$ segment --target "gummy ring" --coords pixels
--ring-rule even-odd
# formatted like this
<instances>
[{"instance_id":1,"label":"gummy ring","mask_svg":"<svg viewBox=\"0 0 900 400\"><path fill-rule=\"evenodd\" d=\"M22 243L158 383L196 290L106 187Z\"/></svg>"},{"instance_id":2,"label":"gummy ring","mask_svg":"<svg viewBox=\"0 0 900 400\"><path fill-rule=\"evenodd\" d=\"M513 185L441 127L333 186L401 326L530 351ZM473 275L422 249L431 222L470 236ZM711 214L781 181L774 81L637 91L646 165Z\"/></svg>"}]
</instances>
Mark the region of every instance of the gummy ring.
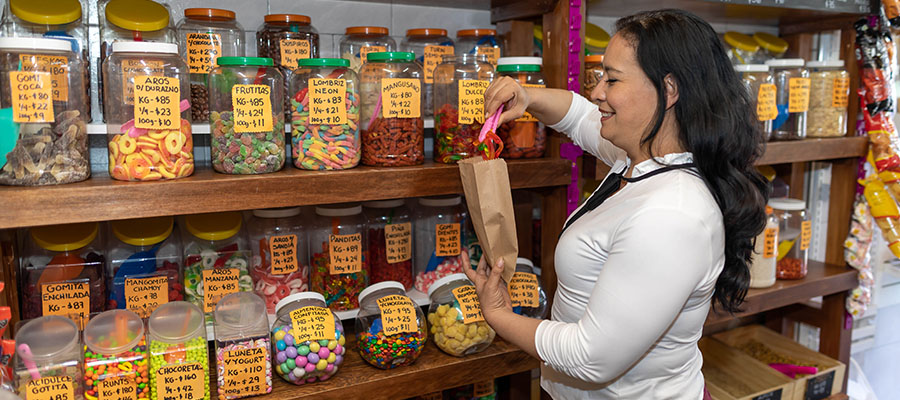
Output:
<instances>
[{"instance_id":1,"label":"gummy ring","mask_svg":"<svg viewBox=\"0 0 900 400\"><path fill-rule=\"evenodd\" d=\"M126 181L130 180L131 178L128 172L127 168L121 165L115 165L111 170L110 174L114 179Z\"/></svg>"},{"instance_id":2,"label":"gummy ring","mask_svg":"<svg viewBox=\"0 0 900 400\"><path fill-rule=\"evenodd\" d=\"M150 163L146 160L139 157L135 158L128 162L129 170L131 176L136 179L143 180L151 171L151 167Z\"/></svg>"},{"instance_id":3,"label":"gummy ring","mask_svg":"<svg viewBox=\"0 0 900 400\"><path fill-rule=\"evenodd\" d=\"M178 175L178 176L182 177L191 175L194 169L194 165L192 161L191 163L186 164L179 170Z\"/></svg>"},{"instance_id":4,"label":"gummy ring","mask_svg":"<svg viewBox=\"0 0 900 400\"><path fill-rule=\"evenodd\" d=\"M168 131L162 130L150 130L149 129L148 134L149 137L158 141L162 140L168 135Z\"/></svg>"},{"instance_id":5,"label":"gummy ring","mask_svg":"<svg viewBox=\"0 0 900 400\"><path fill-rule=\"evenodd\" d=\"M114 141L110 141L108 144L109 154L110 160L114 160L118 157L119 153L119 147Z\"/></svg>"},{"instance_id":6,"label":"gummy ring","mask_svg":"<svg viewBox=\"0 0 900 400\"><path fill-rule=\"evenodd\" d=\"M118 142L121 152L125 154L132 154L136 150L137 146L136 140L126 135L120 135Z\"/></svg>"},{"instance_id":7,"label":"gummy ring","mask_svg":"<svg viewBox=\"0 0 900 400\"><path fill-rule=\"evenodd\" d=\"M171 154L176 154L180 153L184 143L182 139L181 132L176 131L172 131L166 136L165 141L165 146L167 151Z\"/></svg>"},{"instance_id":8,"label":"gummy ring","mask_svg":"<svg viewBox=\"0 0 900 400\"><path fill-rule=\"evenodd\" d=\"M167 179L172 179L176 178L176 176L173 171L169 171L164 164L162 168L158 168L159 173L164 177Z\"/></svg>"},{"instance_id":9,"label":"gummy ring","mask_svg":"<svg viewBox=\"0 0 900 400\"><path fill-rule=\"evenodd\" d=\"M142 154L147 157L152 165L160 164L162 160L162 156L161 156L159 151L154 147L153 149L149 149L143 150Z\"/></svg>"}]
</instances>

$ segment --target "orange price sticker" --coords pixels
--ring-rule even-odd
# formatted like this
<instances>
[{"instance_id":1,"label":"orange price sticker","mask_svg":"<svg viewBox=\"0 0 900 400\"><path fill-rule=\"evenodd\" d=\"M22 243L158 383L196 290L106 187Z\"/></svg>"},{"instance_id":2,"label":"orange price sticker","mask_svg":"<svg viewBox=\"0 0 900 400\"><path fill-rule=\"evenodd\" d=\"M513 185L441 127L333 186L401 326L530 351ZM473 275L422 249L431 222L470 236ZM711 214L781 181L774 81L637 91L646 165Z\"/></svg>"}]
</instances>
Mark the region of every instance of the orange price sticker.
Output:
<instances>
[{"instance_id":1,"label":"orange price sticker","mask_svg":"<svg viewBox=\"0 0 900 400\"><path fill-rule=\"evenodd\" d=\"M809 248L811 237L811 221L803 221L801 224L801 233L800 250L806 250Z\"/></svg>"},{"instance_id":2,"label":"orange price sticker","mask_svg":"<svg viewBox=\"0 0 900 400\"><path fill-rule=\"evenodd\" d=\"M460 232L460 223L449 223L447 224L436 224L435 231L436 231L435 242L435 255L439 257L444 257L457 256L461 253L460 245L461 241Z\"/></svg>"},{"instance_id":3,"label":"orange price sticker","mask_svg":"<svg viewBox=\"0 0 900 400\"><path fill-rule=\"evenodd\" d=\"M213 312L219 300L229 294L239 292L239 270L235 268L221 268L213 269L203 270L204 300L204 312Z\"/></svg>"},{"instance_id":4,"label":"orange price sticker","mask_svg":"<svg viewBox=\"0 0 900 400\"><path fill-rule=\"evenodd\" d=\"M301 59L307 59L311 57L311 48L309 40L289 39L280 39L281 66L288 67L292 69L298 67L298 61Z\"/></svg>"},{"instance_id":5,"label":"orange price sticker","mask_svg":"<svg viewBox=\"0 0 900 400\"><path fill-rule=\"evenodd\" d=\"M519 306L535 308L539 306L539 283L536 275L532 273L522 272L515 272L508 285L508 290L512 306Z\"/></svg>"},{"instance_id":6,"label":"orange price sticker","mask_svg":"<svg viewBox=\"0 0 900 400\"><path fill-rule=\"evenodd\" d=\"M187 54L187 61L191 74L207 74L217 65L216 60L222 53L222 47L221 36L217 34L195 32L186 34Z\"/></svg>"},{"instance_id":7,"label":"orange price sticker","mask_svg":"<svg viewBox=\"0 0 900 400\"><path fill-rule=\"evenodd\" d=\"M484 94L490 83L485 80L460 80L458 87L458 122L461 124L484 123Z\"/></svg>"},{"instance_id":8,"label":"orange price sticker","mask_svg":"<svg viewBox=\"0 0 900 400\"><path fill-rule=\"evenodd\" d=\"M484 319L477 294L473 285L464 285L456 288L452 290L452 294L460 305L460 309L462 313L464 324L468 324L481 321L484 321Z\"/></svg>"},{"instance_id":9,"label":"orange price sticker","mask_svg":"<svg viewBox=\"0 0 900 400\"><path fill-rule=\"evenodd\" d=\"M166 129L177 129L180 125L180 79L168 77L139 76L134 78L134 93L135 97L134 112L135 124L136 128L161 130Z\"/></svg>"},{"instance_id":10,"label":"orange price sticker","mask_svg":"<svg viewBox=\"0 0 900 400\"><path fill-rule=\"evenodd\" d=\"M113 378L109 377L99 381L97 392L97 400L137 400L137 388L134 380L123 377Z\"/></svg>"},{"instance_id":11,"label":"orange price sticker","mask_svg":"<svg viewBox=\"0 0 900 400\"><path fill-rule=\"evenodd\" d=\"M52 86L52 95L53 101L68 101L68 76L69 70L68 59L63 56L35 55L28 54L20 55L21 70L26 71L46 72L51 74Z\"/></svg>"},{"instance_id":12,"label":"orange price sticker","mask_svg":"<svg viewBox=\"0 0 900 400\"><path fill-rule=\"evenodd\" d=\"M761 84L757 96L757 115L759 121L767 121L776 119L778 114L776 99L776 85L772 84Z\"/></svg>"},{"instance_id":13,"label":"orange price sticker","mask_svg":"<svg viewBox=\"0 0 900 400\"><path fill-rule=\"evenodd\" d=\"M75 400L74 389L74 382L72 376L56 376L52 377L46 377L28 382L25 388L25 396L27 400Z\"/></svg>"},{"instance_id":14,"label":"orange price sticker","mask_svg":"<svg viewBox=\"0 0 900 400\"><path fill-rule=\"evenodd\" d=\"M476 55L484 55L487 57L487 61L496 67L497 61L500 57L500 48L496 47L482 46L476 48Z\"/></svg>"},{"instance_id":15,"label":"orange price sticker","mask_svg":"<svg viewBox=\"0 0 900 400\"><path fill-rule=\"evenodd\" d=\"M155 76L159 77L164 76L165 70L165 64L163 61L136 59L126 59L122 61L122 85L124 102L129 105L134 104L134 78L140 76Z\"/></svg>"},{"instance_id":16,"label":"orange price sticker","mask_svg":"<svg viewBox=\"0 0 900 400\"><path fill-rule=\"evenodd\" d=\"M310 109L309 120L310 124L317 125L323 124L332 125L341 125L347 123L346 92L346 79L333 79L313 78L308 80L309 92L310 99L309 104Z\"/></svg>"},{"instance_id":17,"label":"orange price sticker","mask_svg":"<svg viewBox=\"0 0 900 400\"><path fill-rule=\"evenodd\" d=\"M378 305L382 321L384 334L388 336L403 333L416 333L418 330L417 320L415 310L415 305L409 297L402 295L388 295L377 300Z\"/></svg>"},{"instance_id":18,"label":"orange price sticker","mask_svg":"<svg viewBox=\"0 0 900 400\"><path fill-rule=\"evenodd\" d=\"M810 91L810 78L789 78L789 113L805 112L809 109Z\"/></svg>"},{"instance_id":19,"label":"orange price sticker","mask_svg":"<svg viewBox=\"0 0 900 400\"><path fill-rule=\"evenodd\" d=\"M777 241L778 228L769 228L765 230L764 239L764 245L763 258L771 258L775 257L775 252Z\"/></svg>"},{"instance_id":20,"label":"orange price sticker","mask_svg":"<svg viewBox=\"0 0 900 400\"><path fill-rule=\"evenodd\" d=\"M367 56L369 53L382 52L386 52L387 48L384 46L364 46L360 48L360 59L364 64L367 60Z\"/></svg>"},{"instance_id":21,"label":"orange price sticker","mask_svg":"<svg viewBox=\"0 0 900 400\"><path fill-rule=\"evenodd\" d=\"M206 374L201 363L187 363L162 366L157 371L157 377L156 388L160 400L194 399L195 400L203 399L205 395L205 388Z\"/></svg>"},{"instance_id":22,"label":"orange price sticker","mask_svg":"<svg viewBox=\"0 0 900 400\"><path fill-rule=\"evenodd\" d=\"M41 295L43 316L54 315L67 317L72 319L78 325L82 327L83 323L90 311L90 287L88 282L63 282L59 283L43 284Z\"/></svg>"},{"instance_id":23,"label":"orange price sticker","mask_svg":"<svg viewBox=\"0 0 900 400\"><path fill-rule=\"evenodd\" d=\"M411 259L411 223L407 222L406 223L392 224L385 225L385 229L386 261L391 264L407 261Z\"/></svg>"},{"instance_id":24,"label":"orange price sticker","mask_svg":"<svg viewBox=\"0 0 900 400\"><path fill-rule=\"evenodd\" d=\"M361 272L362 266L361 233L345 235L329 235L329 258L330 256L329 270L331 275L354 273Z\"/></svg>"},{"instance_id":25,"label":"orange price sticker","mask_svg":"<svg viewBox=\"0 0 900 400\"><path fill-rule=\"evenodd\" d=\"M247 133L268 132L273 130L273 120L271 96L271 88L266 85L258 85L254 84L246 85L242 85L238 84L233 86L231 91L232 95L232 104L234 112L234 131L238 133Z\"/></svg>"},{"instance_id":26,"label":"orange price sticker","mask_svg":"<svg viewBox=\"0 0 900 400\"><path fill-rule=\"evenodd\" d=\"M444 55L454 55L454 46L429 45L424 48L424 58L423 62L424 76L425 83L429 84L433 83L434 69L442 62Z\"/></svg>"},{"instance_id":27,"label":"orange price sticker","mask_svg":"<svg viewBox=\"0 0 900 400\"><path fill-rule=\"evenodd\" d=\"M328 308L313 306L306 306L291 311L290 316L292 321L293 333L295 343L300 343L308 341L325 340L336 340L334 316Z\"/></svg>"},{"instance_id":28,"label":"orange price sticker","mask_svg":"<svg viewBox=\"0 0 900 400\"><path fill-rule=\"evenodd\" d=\"M292 273L297 271L299 267L297 256L297 235L282 235L280 236L271 236L269 239L269 251L271 259L271 273L274 275L283 275Z\"/></svg>"},{"instance_id":29,"label":"orange price sticker","mask_svg":"<svg viewBox=\"0 0 900 400\"><path fill-rule=\"evenodd\" d=\"M266 362L267 350L260 347L225 351L222 362L224 365L223 384L219 392L229 398L244 397L254 395L265 394L267 390L266 377Z\"/></svg>"},{"instance_id":30,"label":"orange price sticker","mask_svg":"<svg viewBox=\"0 0 900 400\"><path fill-rule=\"evenodd\" d=\"M386 78L382 80L381 92L382 106L382 118L421 118L421 80L408 78Z\"/></svg>"},{"instance_id":31,"label":"orange price sticker","mask_svg":"<svg viewBox=\"0 0 900 400\"><path fill-rule=\"evenodd\" d=\"M489 381L478 382L473 385L473 397L482 397L489 396L494 394L494 380L487 380Z\"/></svg>"},{"instance_id":32,"label":"orange price sticker","mask_svg":"<svg viewBox=\"0 0 900 400\"><path fill-rule=\"evenodd\" d=\"M154 277L132 278L126 278L125 283L125 295L126 307L130 310L145 318L149 316L156 308L168 302L168 276L152 276Z\"/></svg>"},{"instance_id":33,"label":"orange price sticker","mask_svg":"<svg viewBox=\"0 0 900 400\"><path fill-rule=\"evenodd\" d=\"M9 73L13 114L13 121L17 123L51 123L55 121L55 117L53 109L53 87L51 74L46 72L13 71Z\"/></svg>"},{"instance_id":34,"label":"orange price sticker","mask_svg":"<svg viewBox=\"0 0 900 400\"><path fill-rule=\"evenodd\" d=\"M838 108L844 108L848 106L849 102L849 77L844 76L833 79L833 91L832 106Z\"/></svg>"},{"instance_id":35,"label":"orange price sticker","mask_svg":"<svg viewBox=\"0 0 900 400\"><path fill-rule=\"evenodd\" d=\"M515 133L511 134L513 142L519 147L533 147L534 138L534 134L530 134L527 130L514 130ZM523 113L523 116L515 120L517 122L536 122L540 121L527 111ZM547 85L539 84L533 84L523 83L522 86L526 88L545 88ZM530 143L520 143L520 141L517 141L517 136L525 136L518 139L520 140L524 139L526 140L530 140ZM524 131L529 134L525 135L515 134Z\"/></svg>"}]
</instances>

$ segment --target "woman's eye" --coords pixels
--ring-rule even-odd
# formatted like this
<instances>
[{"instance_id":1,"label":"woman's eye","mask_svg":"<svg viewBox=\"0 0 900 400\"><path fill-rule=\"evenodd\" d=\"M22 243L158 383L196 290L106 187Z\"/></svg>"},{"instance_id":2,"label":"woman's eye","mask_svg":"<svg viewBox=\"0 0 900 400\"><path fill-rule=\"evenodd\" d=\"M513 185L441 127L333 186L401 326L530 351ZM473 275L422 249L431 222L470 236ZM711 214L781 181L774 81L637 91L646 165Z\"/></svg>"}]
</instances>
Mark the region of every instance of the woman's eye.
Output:
<instances>
[{"instance_id":1,"label":"woman's eye","mask_svg":"<svg viewBox=\"0 0 900 400\"><path fill-rule=\"evenodd\" d=\"M617 79L608 78L606 79L607 83L608 84L612 84L618 81Z\"/></svg>"}]
</instances>

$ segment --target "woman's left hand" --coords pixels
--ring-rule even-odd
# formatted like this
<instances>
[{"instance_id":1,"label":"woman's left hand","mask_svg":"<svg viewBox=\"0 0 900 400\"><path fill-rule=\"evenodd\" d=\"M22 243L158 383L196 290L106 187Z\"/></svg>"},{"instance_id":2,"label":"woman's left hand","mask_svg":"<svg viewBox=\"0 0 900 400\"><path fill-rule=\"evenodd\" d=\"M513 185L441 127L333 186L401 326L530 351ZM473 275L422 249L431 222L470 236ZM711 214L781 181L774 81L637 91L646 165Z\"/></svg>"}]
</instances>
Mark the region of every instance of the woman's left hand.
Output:
<instances>
[{"instance_id":1,"label":"woman's left hand","mask_svg":"<svg viewBox=\"0 0 900 400\"><path fill-rule=\"evenodd\" d=\"M498 260L493 267L489 267L486 262L486 255L482 256L476 270L472 268L467 252L462 251L463 264L463 268L466 275L474 284L478 295L482 311L486 319L490 319L490 316L499 311L512 311L511 303L506 282L502 278L502 274L504 267L504 263L502 259Z\"/></svg>"}]
</instances>

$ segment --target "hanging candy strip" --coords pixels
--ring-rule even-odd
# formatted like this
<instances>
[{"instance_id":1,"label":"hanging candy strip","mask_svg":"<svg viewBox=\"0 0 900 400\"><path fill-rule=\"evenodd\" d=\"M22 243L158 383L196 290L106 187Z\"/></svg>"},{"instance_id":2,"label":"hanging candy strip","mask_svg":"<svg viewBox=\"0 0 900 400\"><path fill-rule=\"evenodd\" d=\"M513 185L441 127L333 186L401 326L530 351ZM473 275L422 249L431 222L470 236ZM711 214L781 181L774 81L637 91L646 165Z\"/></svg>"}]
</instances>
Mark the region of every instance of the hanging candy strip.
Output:
<instances>
[{"instance_id":1,"label":"hanging candy strip","mask_svg":"<svg viewBox=\"0 0 900 400\"><path fill-rule=\"evenodd\" d=\"M485 121L479 134L478 139L475 144L477 149L481 152L484 160L490 160L498 158L504 147L503 142L495 132L499 124L499 119L505 107L501 104L497 111Z\"/></svg>"}]
</instances>

